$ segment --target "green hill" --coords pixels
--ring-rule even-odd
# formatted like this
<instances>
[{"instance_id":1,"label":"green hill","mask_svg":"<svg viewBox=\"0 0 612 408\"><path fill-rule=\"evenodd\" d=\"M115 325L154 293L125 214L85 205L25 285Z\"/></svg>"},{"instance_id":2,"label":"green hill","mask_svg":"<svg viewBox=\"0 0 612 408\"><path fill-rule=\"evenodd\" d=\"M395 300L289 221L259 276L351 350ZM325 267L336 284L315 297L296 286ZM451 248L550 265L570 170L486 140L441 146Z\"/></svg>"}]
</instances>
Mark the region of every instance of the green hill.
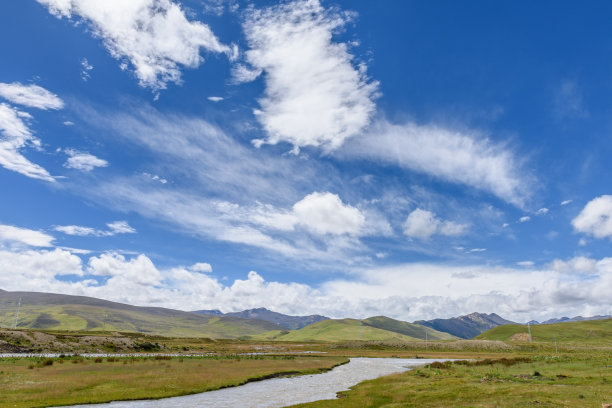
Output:
<instances>
[{"instance_id":1,"label":"green hill","mask_svg":"<svg viewBox=\"0 0 612 408\"><path fill-rule=\"evenodd\" d=\"M535 325L530 326L533 342L554 342L585 343L593 344L598 343L612 343L612 319L607 319L603 320L596 320ZM496 327L477 336L476 339L511 341L529 341L527 325L515 325L505 325Z\"/></svg>"},{"instance_id":2,"label":"green hill","mask_svg":"<svg viewBox=\"0 0 612 408\"><path fill-rule=\"evenodd\" d=\"M383 316L376 316L362 320L363 324L369 326L405 335L413 338L435 340L448 340L457 339L457 337L447 333L438 331L428 327L417 324L397 320Z\"/></svg>"},{"instance_id":3,"label":"green hill","mask_svg":"<svg viewBox=\"0 0 612 408\"><path fill-rule=\"evenodd\" d=\"M16 327L21 328L54 330L138 332L147 334L180 337L235 338L254 335L278 329L278 325L260 320L223 316L203 315L163 308L134 306L88 297L32 292L12 292L0 291L0 327L14 327L18 303L21 298L21 303Z\"/></svg>"},{"instance_id":4,"label":"green hill","mask_svg":"<svg viewBox=\"0 0 612 408\"><path fill-rule=\"evenodd\" d=\"M427 332L427 338L431 340L440 340L453 339L454 337L446 333L438 332L432 329L421 326L399 321L385 317L380 316L363 320L351 319L331 319L315 323L296 331L274 331L257 336L257 338L284 341L344 341L353 340L376 341L412 341L425 339L425 332Z\"/></svg>"}]
</instances>

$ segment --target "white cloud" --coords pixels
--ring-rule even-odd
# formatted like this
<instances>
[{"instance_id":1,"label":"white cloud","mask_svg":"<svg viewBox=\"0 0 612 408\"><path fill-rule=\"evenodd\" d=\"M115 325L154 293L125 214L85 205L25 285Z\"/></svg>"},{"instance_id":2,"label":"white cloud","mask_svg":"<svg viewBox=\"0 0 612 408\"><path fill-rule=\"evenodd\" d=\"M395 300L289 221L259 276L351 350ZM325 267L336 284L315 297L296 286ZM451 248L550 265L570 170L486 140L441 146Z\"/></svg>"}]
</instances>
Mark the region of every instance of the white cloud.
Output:
<instances>
[{"instance_id":1,"label":"white cloud","mask_svg":"<svg viewBox=\"0 0 612 408\"><path fill-rule=\"evenodd\" d=\"M79 236L89 236L104 237L113 236L119 234L136 233L136 230L129 225L126 221L116 221L111 223L107 223L108 230L101 230L89 227L73 225L57 226L53 229L68 235Z\"/></svg>"},{"instance_id":2,"label":"white cloud","mask_svg":"<svg viewBox=\"0 0 612 408\"><path fill-rule=\"evenodd\" d=\"M0 225L0 242L18 243L34 247L48 247L53 246L54 237L51 236L43 232L34 230L7 225Z\"/></svg>"},{"instance_id":3,"label":"white cloud","mask_svg":"<svg viewBox=\"0 0 612 408\"><path fill-rule=\"evenodd\" d=\"M251 82L258 78L262 74L262 70L248 67L243 64L238 63L233 66L231 71L232 75L232 82L235 84L239 84L244 83Z\"/></svg>"},{"instance_id":4,"label":"white cloud","mask_svg":"<svg viewBox=\"0 0 612 408\"><path fill-rule=\"evenodd\" d=\"M66 154L70 156L64 164L64 167L71 168L83 171L88 172L92 170L97 167L107 167L109 163L106 161L88 153L82 152L77 151L73 149L65 149Z\"/></svg>"},{"instance_id":5,"label":"white cloud","mask_svg":"<svg viewBox=\"0 0 612 408\"><path fill-rule=\"evenodd\" d=\"M598 238L612 238L612 195L603 195L590 201L582 210L577 217L573 219L571 223L576 231Z\"/></svg>"},{"instance_id":6,"label":"white cloud","mask_svg":"<svg viewBox=\"0 0 612 408\"><path fill-rule=\"evenodd\" d=\"M516 265L528 268L534 267L533 266L536 264L532 261L520 261L516 263L518 264Z\"/></svg>"},{"instance_id":7,"label":"white cloud","mask_svg":"<svg viewBox=\"0 0 612 408\"><path fill-rule=\"evenodd\" d=\"M212 267L209 263L199 262L189 267L190 270L203 273L209 273L213 272Z\"/></svg>"},{"instance_id":8,"label":"white cloud","mask_svg":"<svg viewBox=\"0 0 612 408\"><path fill-rule=\"evenodd\" d=\"M131 281L144 286L150 286L159 285L162 277L161 274L149 258L141 254L134 258L128 260L122 255L114 253L106 253L96 257L90 258L87 270L88 273L98 276L105 276L118 277L124 280Z\"/></svg>"},{"instance_id":9,"label":"white cloud","mask_svg":"<svg viewBox=\"0 0 612 408\"><path fill-rule=\"evenodd\" d=\"M93 228L81 226L73 225L66 225L64 226L56 226L54 229L59 232L69 235L78 236L96 236L101 232Z\"/></svg>"},{"instance_id":10,"label":"white cloud","mask_svg":"<svg viewBox=\"0 0 612 408\"><path fill-rule=\"evenodd\" d=\"M553 270L557 271L561 273L574 274L576 273L581 274L592 274L597 272L598 266L598 262L593 259L581 256L570 259L571 260L566 261L560 260L555 260L547 267Z\"/></svg>"},{"instance_id":11,"label":"white cloud","mask_svg":"<svg viewBox=\"0 0 612 408\"><path fill-rule=\"evenodd\" d=\"M316 192L308 195L298 202L293 207L293 211L299 223L304 226L310 231L320 234L330 234L339 235L344 234L359 235L365 223L365 217L358 209L343 203L338 195L327 192L323 193Z\"/></svg>"},{"instance_id":12,"label":"white cloud","mask_svg":"<svg viewBox=\"0 0 612 408\"><path fill-rule=\"evenodd\" d=\"M361 131L368 125L375 110L374 99L379 83L369 81L366 75L365 66L356 64L345 43L333 42L333 34L351 20L349 14L324 9L317 0L304 1L300 0L275 6L262 10L250 9L244 27L250 49L244 53L251 69L239 65L234 72L234 77L239 83L254 78L261 72L265 72L266 94L260 101L261 109L256 111L257 117L267 133L265 140L253 141L257 147L263 143L276 144L283 141L293 144L295 152L305 146L320 146L329 150L337 149L345 140Z\"/></svg>"},{"instance_id":13,"label":"white cloud","mask_svg":"<svg viewBox=\"0 0 612 408\"><path fill-rule=\"evenodd\" d=\"M107 225L110 229L109 233L113 235L120 234L132 233L136 233L136 230L132 227L125 221L114 221L116 222L108 223Z\"/></svg>"},{"instance_id":14,"label":"white cloud","mask_svg":"<svg viewBox=\"0 0 612 408\"><path fill-rule=\"evenodd\" d=\"M86 0L36 0L48 8L51 13L59 18L65 17L70 18L75 14L90 23L96 36L101 38L112 56L117 59L128 62L132 65L141 86L157 90L166 88L168 82L181 83L181 67L196 68L203 62L200 52L200 47L210 52L225 53L231 57L236 53L235 49L221 43L207 25L197 21L188 21L180 5L169 0L96 1Z\"/></svg>"},{"instance_id":15,"label":"white cloud","mask_svg":"<svg viewBox=\"0 0 612 408\"><path fill-rule=\"evenodd\" d=\"M43 88L37 85L25 85L16 82L14 83L0 83L0 96L13 103L21 105L45 110L52 109L56 110L64 108L64 103L58 96Z\"/></svg>"},{"instance_id":16,"label":"white cloud","mask_svg":"<svg viewBox=\"0 0 612 408\"><path fill-rule=\"evenodd\" d=\"M334 317L365 317L382 314L409 321L461 315L476 311L497 313L506 318L520 322L536 319L540 320L567 315L590 315L607 313L612 304L607 294L612 283L612 258L559 261L545 270L517 269L477 265L457 266L428 263L413 263L374 269L354 269L351 280L334 279L315 287L303 284L267 281L258 272L250 271L244 279L237 279L226 285L208 272L202 273L196 269L208 269L206 265L160 269L144 254L131 257L110 253L90 257L85 266L79 258L65 250L26 250L19 252L0 251L0 287L6 290L31 290L91 296L138 305L170 307L184 310L219 309L225 312L264 307L283 313L304 315L316 313Z\"/></svg>"},{"instance_id":17,"label":"white cloud","mask_svg":"<svg viewBox=\"0 0 612 408\"><path fill-rule=\"evenodd\" d=\"M105 178L95 185L85 184L79 180L69 180L75 191L120 211L133 211L200 237L258 247L286 257L303 261L331 262L335 264L361 262L360 258L367 250L356 235L389 234L391 229L381 214L377 214L367 203L356 208L340 201L340 205L332 195L322 192L312 197L313 220L301 219L295 214L293 206L317 188L335 185L336 173L314 161L305 161L293 155L279 156L275 152L258 150L238 142L218 128L201 119L163 114L155 110L132 106L128 113L106 114L100 109L84 109L79 114L85 122L96 129L102 129L125 142L134 143L150 152L157 161L149 165L158 167L176 180L188 176L191 183L187 189L181 183L161 185L149 181L140 174L131 177ZM325 204L335 209L349 222L346 226L333 224L329 227L317 225L329 214L325 213ZM330 233L316 233L328 228ZM358 212L366 219L363 225ZM279 224L285 218L286 226ZM146 173L147 178L152 178L151 173ZM306 214L308 208L301 208Z\"/></svg>"},{"instance_id":18,"label":"white cloud","mask_svg":"<svg viewBox=\"0 0 612 408\"><path fill-rule=\"evenodd\" d=\"M569 204L574 200L565 200L561 202L560 205L564 206Z\"/></svg>"},{"instance_id":19,"label":"white cloud","mask_svg":"<svg viewBox=\"0 0 612 408\"><path fill-rule=\"evenodd\" d=\"M547 208L541 208L537 210L536 214L539 215L543 215L548 213L549 211L549 209Z\"/></svg>"},{"instance_id":20,"label":"white cloud","mask_svg":"<svg viewBox=\"0 0 612 408\"><path fill-rule=\"evenodd\" d=\"M81 77L84 82L88 81L91 76L90 72L95 67L88 62L87 58L83 58L80 62L82 68L81 73Z\"/></svg>"},{"instance_id":21,"label":"white cloud","mask_svg":"<svg viewBox=\"0 0 612 408\"><path fill-rule=\"evenodd\" d=\"M210 96L206 98L209 99L207 100L214 102L219 102L225 99L223 97L215 96Z\"/></svg>"},{"instance_id":22,"label":"white cloud","mask_svg":"<svg viewBox=\"0 0 612 408\"><path fill-rule=\"evenodd\" d=\"M41 141L34 136L24 121L30 115L13 108L6 104L0 102L0 165L9 170L17 172L28 177L53 182L56 180L43 167L31 162L22 155L20 150L29 145L39 149Z\"/></svg>"},{"instance_id":23,"label":"white cloud","mask_svg":"<svg viewBox=\"0 0 612 408\"><path fill-rule=\"evenodd\" d=\"M159 176L159 175L147 173L148 172L143 172L142 174L152 180L157 181L162 184L166 184L168 181L168 180Z\"/></svg>"},{"instance_id":24,"label":"white cloud","mask_svg":"<svg viewBox=\"0 0 612 408\"><path fill-rule=\"evenodd\" d=\"M467 229L467 225L456 223L452 221L444 221L437 218L435 214L429 211L418 208L411 212L404 223L403 228L404 234L411 238L428 239L433 235L455 236L464 234Z\"/></svg>"},{"instance_id":25,"label":"white cloud","mask_svg":"<svg viewBox=\"0 0 612 408\"><path fill-rule=\"evenodd\" d=\"M529 216L524 216L519 218L519 222L522 223L527 222L531 220L531 217Z\"/></svg>"},{"instance_id":26,"label":"white cloud","mask_svg":"<svg viewBox=\"0 0 612 408\"><path fill-rule=\"evenodd\" d=\"M527 176L523 175L517 158L506 146L494 143L475 132L461 132L433 125L420 125L410 122L400 125L392 124L386 121L379 121L367 132L348 143L338 153L339 157L362 159L362 158L394 164L404 168L432 175L442 180L466 185L489 192L506 201L521 207L528 198L532 182Z\"/></svg>"}]
</instances>

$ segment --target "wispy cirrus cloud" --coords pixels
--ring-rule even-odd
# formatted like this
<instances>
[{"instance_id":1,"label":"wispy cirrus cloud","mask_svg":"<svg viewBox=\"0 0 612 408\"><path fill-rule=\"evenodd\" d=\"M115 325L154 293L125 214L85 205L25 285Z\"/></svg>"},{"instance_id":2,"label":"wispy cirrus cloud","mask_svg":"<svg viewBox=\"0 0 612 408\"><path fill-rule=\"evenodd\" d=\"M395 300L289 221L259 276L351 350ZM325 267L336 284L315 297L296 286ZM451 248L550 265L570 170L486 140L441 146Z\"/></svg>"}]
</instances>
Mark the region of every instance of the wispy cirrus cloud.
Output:
<instances>
[{"instance_id":1,"label":"wispy cirrus cloud","mask_svg":"<svg viewBox=\"0 0 612 408\"><path fill-rule=\"evenodd\" d=\"M54 229L65 234L84 237L84 236L107 237L113 236L119 234L136 233L136 230L129 225L126 221L116 221L111 223L106 224L108 228L107 230L102 230L89 227L73 225L55 226Z\"/></svg>"},{"instance_id":2,"label":"wispy cirrus cloud","mask_svg":"<svg viewBox=\"0 0 612 408\"><path fill-rule=\"evenodd\" d=\"M477 189L489 192L506 201L518 206L524 206L531 193L533 181L531 176L525 173L518 157L505 145L493 142L476 131L459 131L434 125L419 125L413 122L407 122L403 124L394 124L385 120L380 120L371 127L369 131L353 139L335 154L339 157L349 159L364 159L397 165L402 168L431 175L444 181L466 185Z\"/></svg>"},{"instance_id":3,"label":"wispy cirrus cloud","mask_svg":"<svg viewBox=\"0 0 612 408\"><path fill-rule=\"evenodd\" d=\"M333 35L351 20L351 14L323 7L318 0L308 1L295 1L261 9L250 8L243 27L250 47L244 54L250 67L242 65L235 67L234 76L239 82L250 81L265 72L266 94L259 102L261 106L255 113L267 134L266 138L253 141L257 145L287 142L293 145L296 152L300 147L313 146L331 150L338 148L347 139L363 130L369 123L376 107L374 101L378 88L378 83L367 78L365 65L356 63L347 44L334 41Z\"/></svg>"},{"instance_id":4,"label":"wispy cirrus cloud","mask_svg":"<svg viewBox=\"0 0 612 408\"><path fill-rule=\"evenodd\" d=\"M237 53L234 48L223 44L219 41L208 25L201 22L188 20L180 5L170 0L110 1L66 0L36 0L48 8L49 12L59 18L78 16L90 25L95 35L102 39L107 49L113 57L130 63L141 86L156 90L165 89L168 82L181 83L181 67L196 68L205 61L200 54L200 49L215 53L224 53L232 57Z\"/></svg>"},{"instance_id":5,"label":"wispy cirrus cloud","mask_svg":"<svg viewBox=\"0 0 612 408\"><path fill-rule=\"evenodd\" d=\"M44 232L35 230L8 225L4 225L0 224L0 242L16 243L32 247L49 247L53 246L54 237Z\"/></svg>"},{"instance_id":6,"label":"wispy cirrus cloud","mask_svg":"<svg viewBox=\"0 0 612 408\"><path fill-rule=\"evenodd\" d=\"M64 102L56 95L46 89L34 84L26 85L16 82L14 83L0 83L0 96L14 104L46 110L56 110L64 108Z\"/></svg>"},{"instance_id":7,"label":"wispy cirrus cloud","mask_svg":"<svg viewBox=\"0 0 612 408\"><path fill-rule=\"evenodd\" d=\"M26 122L32 116L24 112L0 102L0 165L8 170L14 171L28 177L51 182L55 182L55 180L46 169L41 166L30 161L23 155L22 150L28 146L36 148L40 148L40 140L34 136Z\"/></svg>"}]
</instances>

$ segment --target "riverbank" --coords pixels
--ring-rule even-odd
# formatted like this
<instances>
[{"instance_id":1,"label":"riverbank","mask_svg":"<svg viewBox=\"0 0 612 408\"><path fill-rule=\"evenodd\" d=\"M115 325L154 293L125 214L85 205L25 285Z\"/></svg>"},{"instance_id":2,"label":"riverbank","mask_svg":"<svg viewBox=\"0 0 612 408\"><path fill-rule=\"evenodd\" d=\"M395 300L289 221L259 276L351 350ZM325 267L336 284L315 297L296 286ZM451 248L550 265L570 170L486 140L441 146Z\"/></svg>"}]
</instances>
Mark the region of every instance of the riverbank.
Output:
<instances>
[{"instance_id":1,"label":"riverbank","mask_svg":"<svg viewBox=\"0 0 612 408\"><path fill-rule=\"evenodd\" d=\"M348 358L321 356L222 356L176 357L163 356L147 357L109 357L85 358L80 355L61 358L14 358L0 359L0 407L24 408L108 402L116 400L156 399L205 392L285 375L299 375L321 373L348 362Z\"/></svg>"},{"instance_id":2,"label":"riverbank","mask_svg":"<svg viewBox=\"0 0 612 408\"><path fill-rule=\"evenodd\" d=\"M411 371L363 382L346 392L342 392L339 399L295 405L291 408L330 408L419 407L511 407L515 408L532 407L588 407L599 408L612 402L612 357L611 353L594 350L588 353L570 353L558 355L541 355L514 358L510 357L468 362L464 361L444 364L433 364Z\"/></svg>"}]
</instances>

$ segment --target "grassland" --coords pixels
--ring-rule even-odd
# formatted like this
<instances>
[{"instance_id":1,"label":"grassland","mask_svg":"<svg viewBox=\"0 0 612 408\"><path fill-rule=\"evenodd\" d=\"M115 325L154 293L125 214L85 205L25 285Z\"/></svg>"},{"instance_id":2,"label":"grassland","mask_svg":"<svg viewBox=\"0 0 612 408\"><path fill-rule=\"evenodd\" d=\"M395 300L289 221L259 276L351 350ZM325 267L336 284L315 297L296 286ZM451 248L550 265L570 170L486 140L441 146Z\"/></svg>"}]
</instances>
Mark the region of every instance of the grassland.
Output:
<instances>
[{"instance_id":1,"label":"grassland","mask_svg":"<svg viewBox=\"0 0 612 408\"><path fill-rule=\"evenodd\" d=\"M150 398L179 395L239 384L249 380L290 372L304 373L328 368L353 356L487 360L481 363L436 364L400 374L358 384L339 399L306 404L300 407L535 407L600 407L605 403L612 403L612 320L593 321L532 326L533 341L529 343L525 326L512 325L495 328L474 340L448 340L424 341L364 324L360 321L347 319L342 321L324 321L311 326L312 335L292 341L244 340L150 336L140 333L107 333L104 337L90 332L0 330L0 347L15 347L38 351L56 350L119 352L150 351L166 353L211 354L202 357L146 358L117 358L96 363L94 359L71 358L55 359L50 365L41 359L0 359L0 407L32 407L117 399ZM363 339L382 334L378 340L359 341L353 339L361 333ZM275 356L246 356L255 352L275 353ZM303 341L314 337L320 339L315 342ZM384 320L379 325L396 325ZM400 325L396 330L413 328ZM307 356L303 352L322 353ZM306 329L283 334L298 333Z\"/></svg>"},{"instance_id":2,"label":"grassland","mask_svg":"<svg viewBox=\"0 0 612 408\"><path fill-rule=\"evenodd\" d=\"M612 344L612 319L606 319L604 320L595 320L530 326L531 333L533 342L556 342L566 344L573 344L577 345L584 344L594 345L601 344L608 345ZM478 339L509 341L529 341L528 328L524 325L503 325L490 330L476 337Z\"/></svg>"},{"instance_id":3,"label":"grassland","mask_svg":"<svg viewBox=\"0 0 612 408\"><path fill-rule=\"evenodd\" d=\"M360 383L348 392L343 392L337 400L322 401L294 406L302 408L427 407L595 407L599 408L606 403L612 403L612 356L608 353L595 353L552 356L541 355L526 357L508 357L473 363L433 364L419 369Z\"/></svg>"},{"instance_id":4,"label":"grassland","mask_svg":"<svg viewBox=\"0 0 612 408\"><path fill-rule=\"evenodd\" d=\"M346 361L344 357L248 356L212 356L214 357L154 358L91 358L73 357L50 359L36 359L24 358L0 359L0 407L41 407L72 404L106 402L113 400L150 399L189 394L238 385L251 381L282 375L315 373L327 370Z\"/></svg>"}]
</instances>

